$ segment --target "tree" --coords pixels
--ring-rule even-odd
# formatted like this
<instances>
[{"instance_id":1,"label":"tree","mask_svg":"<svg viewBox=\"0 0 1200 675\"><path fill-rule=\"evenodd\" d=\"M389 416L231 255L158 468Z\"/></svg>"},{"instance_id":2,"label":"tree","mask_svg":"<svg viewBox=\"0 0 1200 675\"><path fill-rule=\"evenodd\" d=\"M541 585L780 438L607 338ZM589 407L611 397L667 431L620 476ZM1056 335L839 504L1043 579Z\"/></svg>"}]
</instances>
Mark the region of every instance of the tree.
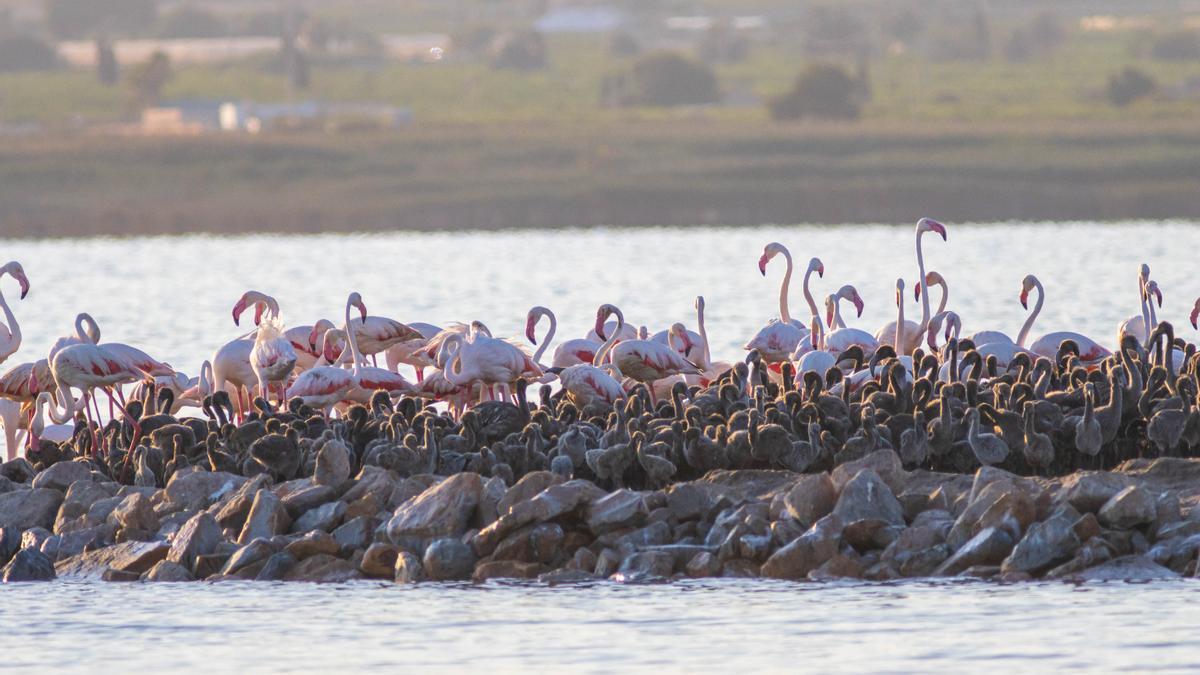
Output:
<instances>
[{"instance_id":1,"label":"tree","mask_svg":"<svg viewBox=\"0 0 1200 675\"><path fill-rule=\"evenodd\" d=\"M659 51L646 54L635 61L625 81L626 91L624 105L659 106L697 105L717 102L720 96L717 79L713 70L704 64L677 52Z\"/></svg>"},{"instance_id":2,"label":"tree","mask_svg":"<svg viewBox=\"0 0 1200 675\"><path fill-rule=\"evenodd\" d=\"M119 80L119 65L115 55L113 47L110 41L104 38L96 38L96 55L97 79L106 86L114 86Z\"/></svg>"},{"instance_id":3,"label":"tree","mask_svg":"<svg viewBox=\"0 0 1200 675\"><path fill-rule=\"evenodd\" d=\"M623 31L616 31L609 38L607 48L609 55L622 58L636 56L641 53L641 45L634 36L627 32Z\"/></svg>"},{"instance_id":4,"label":"tree","mask_svg":"<svg viewBox=\"0 0 1200 675\"><path fill-rule=\"evenodd\" d=\"M1151 44L1150 53L1153 58L1161 60L1180 61L1191 61L1200 60L1200 34L1186 29L1165 34L1156 38Z\"/></svg>"},{"instance_id":5,"label":"tree","mask_svg":"<svg viewBox=\"0 0 1200 675\"><path fill-rule=\"evenodd\" d=\"M165 38L202 38L221 37L228 34L228 27L218 16L203 10L185 5L176 9L162 17L158 31L159 36Z\"/></svg>"},{"instance_id":6,"label":"tree","mask_svg":"<svg viewBox=\"0 0 1200 675\"><path fill-rule=\"evenodd\" d=\"M493 54L491 64L494 69L531 70L537 70L547 67L547 53L545 41L541 33L534 31L528 31L508 35L501 39L497 45Z\"/></svg>"},{"instance_id":7,"label":"tree","mask_svg":"<svg viewBox=\"0 0 1200 675\"><path fill-rule=\"evenodd\" d=\"M156 18L156 0L47 0L46 17L51 31L59 38L73 38L84 37L103 30L110 33L131 34L142 32L152 25Z\"/></svg>"},{"instance_id":8,"label":"tree","mask_svg":"<svg viewBox=\"0 0 1200 675\"><path fill-rule=\"evenodd\" d=\"M0 39L0 71L40 71L56 69L59 65L57 53L53 47L35 36L24 34L14 34Z\"/></svg>"},{"instance_id":9,"label":"tree","mask_svg":"<svg viewBox=\"0 0 1200 675\"><path fill-rule=\"evenodd\" d=\"M162 89L172 76L172 68L168 55L161 51L156 51L146 63L142 64L130 74L130 83L136 103L140 108L156 104L160 99Z\"/></svg>"},{"instance_id":10,"label":"tree","mask_svg":"<svg viewBox=\"0 0 1200 675\"><path fill-rule=\"evenodd\" d=\"M1139 99L1149 96L1157 87L1156 81L1149 75L1142 71L1135 68L1127 68L1121 72L1109 76L1107 90L1108 97L1112 104L1118 107L1124 107Z\"/></svg>"},{"instance_id":11,"label":"tree","mask_svg":"<svg viewBox=\"0 0 1200 675\"><path fill-rule=\"evenodd\" d=\"M770 102L771 118L778 120L790 120L811 117L834 119L857 119L861 113L855 94L858 87L854 79L841 67L831 64L812 64L799 75L790 91Z\"/></svg>"}]
</instances>

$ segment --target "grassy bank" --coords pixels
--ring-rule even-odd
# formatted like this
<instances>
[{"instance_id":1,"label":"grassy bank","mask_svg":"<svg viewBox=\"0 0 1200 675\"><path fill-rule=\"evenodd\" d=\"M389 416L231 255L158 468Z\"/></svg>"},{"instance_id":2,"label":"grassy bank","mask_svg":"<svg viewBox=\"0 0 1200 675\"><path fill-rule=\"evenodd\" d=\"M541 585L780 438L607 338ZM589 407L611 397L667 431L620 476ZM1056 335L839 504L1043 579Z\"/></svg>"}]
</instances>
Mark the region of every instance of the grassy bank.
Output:
<instances>
[{"instance_id":1,"label":"grassy bank","mask_svg":"<svg viewBox=\"0 0 1200 675\"><path fill-rule=\"evenodd\" d=\"M1193 181L1200 172L1200 130L1189 124L1058 123L1045 125L927 126L749 125L686 118L625 124L424 127L399 133L268 135L260 137L124 138L87 136L9 140L0 150L0 233L37 236L266 231L294 232L586 225L799 222L908 222L925 213L956 220L1200 217L1200 198Z\"/></svg>"}]
</instances>

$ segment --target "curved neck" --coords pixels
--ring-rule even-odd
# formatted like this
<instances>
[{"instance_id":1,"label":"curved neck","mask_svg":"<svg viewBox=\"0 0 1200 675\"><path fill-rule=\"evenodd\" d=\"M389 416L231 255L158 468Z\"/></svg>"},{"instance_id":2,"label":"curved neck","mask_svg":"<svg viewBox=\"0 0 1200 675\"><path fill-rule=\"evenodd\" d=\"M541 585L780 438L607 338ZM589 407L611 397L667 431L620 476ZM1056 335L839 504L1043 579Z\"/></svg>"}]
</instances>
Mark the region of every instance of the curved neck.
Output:
<instances>
[{"instance_id":1,"label":"curved neck","mask_svg":"<svg viewBox=\"0 0 1200 675\"><path fill-rule=\"evenodd\" d=\"M701 356L704 362L700 366L706 370L711 367L711 356L705 327L704 316L704 304L698 303L696 307L696 312L698 332L702 340L701 351Z\"/></svg>"},{"instance_id":2,"label":"curved neck","mask_svg":"<svg viewBox=\"0 0 1200 675\"><path fill-rule=\"evenodd\" d=\"M1145 302L1146 310L1148 317L1144 319L1144 324L1146 328L1147 335L1157 327L1157 323L1156 314L1153 301L1147 293Z\"/></svg>"},{"instance_id":3,"label":"curved neck","mask_svg":"<svg viewBox=\"0 0 1200 675\"><path fill-rule=\"evenodd\" d=\"M619 336L623 330L625 323L622 312L618 309L614 313L617 318L617 326L607 339L600 349L595 354L593 360L593 365L598 365L603 363L609 352L619 340ZM790 271L790 262L789 264L789 273Z\"/></svg>"},{"instance_id":4,"label":"curved neck","mask_svg":"<svg viewBox=\"0 0 1200 675\"><path fill-rule=\"evenodd\" d=\"M69 387L60 381L58 384L58 396L64 406L63 410L60 412L52 397L49 392L43 392L43 394L39 394L39 400L44 396L49 406L49 411L51 419L55 424L64 424L72 420L74 413L86 402L82 397L77 404L74 399ZM40 406L38 412L40 415Z\"/></svg>"},{"instance_id":5,"label":"curved neck","mask_svg":"<svg viewBox=\"0 0 1200 675\"><path fill-rule=\"evenodd\" d=\"M904 330L904 302L903 291L897 291L897 304L898 308L894 339L894 348L898 354L904 354L908 352L903 340Z\"/></svg>"},{"instance_id":6,"label":"curved neck","mask_svg":"<svg viewBox=\"0 0 1200 675\"><path fill-rule=\"evenodd\" d=\"M541 344L535 352L532 358L534 363L540 363L542 356L548 348L556 333L557 322L555 314L547 308L541 313L548 317L549 323L549 328Z\"/></svg>"},{"instance_id":7,"label":"curved neck","mask_svg":"<svg viewBox=\"0 0 1200 675\"><path fill-rule=\"evenodd\" d=\"M841 297L835 295L833 298L833 310L834 308L833 320L830 326L831 329L843 328L847 327L840 313L840 307Z\"/></svg>"},{"instance_id":8,"label":"curved neck","mask_svg":"<svg viewBox=\"0 0 1200 675\"><path fill-rule=\"evenodd\" d=\"M805 273L802 286L803 296L810 309L811 315L819 317L819 310L816 304L810 288L810 279L813 271L811 267ZM789 257L789 267L791 262Z\"/></svg>"},{"instance_id":9,"label":"curved neck","mask_svg":"<svg viewBox=\"0 0 1200 675\"><path fill-rule=\"evenodd\" d=\"M941 289L941 294L937 310L935 314L945 311L948 301L948 285L944 279L936 283Z\"/></svg>"},{"instance_id":10,"label":"curved neck","mask_svg":"<svg viewBox=\"0 0 1200 675\"><path fill-rule=\"evenodd\" d=\"M1146 291L1146 280L1143 276L1139 275L1139 290L1141 315L1143 319L1143 335L1139 337L1143 343L1147 343L1152 330L1151 321L1152 323L1151 314L1152 310L1150 300Z\"/></svg>"},{"instance_id":11,"label":"curved neck","mask_svg":"<svg viewBox=\"0 0 1200 675\"><path fill-rule=\"evenodd\" d=\"M0 358L6 357L14 353L19 349L22 337L19 325L5 298L0 290L0 307L5 315L5 319L12 337L12 341L5 351L0 351Z\"/></svg>"},{"instance_id":12,"label":"curved neck","mask_svg":"<svg viewBox=\"0 0 1200 675\"><path fill-rule=\"evenodd\" d=\"M354 378L356 382L361 374L361 356L357 342L356 330L350 325L350 314L352 305L348 298L345 308L345 322L347 339L349 343L352 357Z\"/></svg>"},{"instance_id":13,"label":"curved neck","mask_svg":"<svg viewBox=\"0 0 1200 675\"><path fill-rule=\"evenodd\" d=\"M788 295L790 282L793 271L793 261L789 251L785 249L781 252L785 259L786 265L785 273L781 284L779 296L779 304L780 318L783 323L790 323L791 318L788 306ZM811 300L807 290L807 282L805 287L806 301L808 299L815 315L817 311L815 305Z\"/></svg>"},{"instance_id":14,"label":"curved neck","mask_svg":"<svg viewBox=\"0 0 1200 675\"><path fill-rule=\"evenodd\" d=\"M921 287L922 317L919 333L924 331L927 326L931 316L928 294L928 287L925 276L926 275L922 248L922 242L923 230L918 230L916 237L916 253L919 271L919 283Z\"/></svg>"},{"instance_id":15,"label":"curved neck","mask_svg":"<svg viewBox=\"0 0 1200 675\"><path fill-rule=\"evenodd\" d=\"M1035 278L1034 283L1038 293L1038 297L1034 308L1024 323L1017 337L1017 347L1023 347L1034 322L1042 309L1044 300L1044 290L1040 281Z\"/></svg>"}]
</instances>

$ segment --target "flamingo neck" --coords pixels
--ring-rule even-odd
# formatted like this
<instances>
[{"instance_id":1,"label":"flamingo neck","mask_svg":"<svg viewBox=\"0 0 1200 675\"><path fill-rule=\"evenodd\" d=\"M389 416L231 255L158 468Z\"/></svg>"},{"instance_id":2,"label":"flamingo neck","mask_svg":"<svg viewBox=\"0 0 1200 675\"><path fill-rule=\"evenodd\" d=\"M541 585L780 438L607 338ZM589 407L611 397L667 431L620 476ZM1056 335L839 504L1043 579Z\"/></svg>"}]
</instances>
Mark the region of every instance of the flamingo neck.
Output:
<instances>
[{"instance_id":1,"label":"flamingo neck","mask_svg":"<svg viewBox=\"0 0 1200 675\"><path fill-rule=\"evenodd\" d=\"M21 343L22 337L19 325L15 317L1 291L0 292L0 306L3 310L8 327L12 337L12 341L7 347L6 351L0 351L0 356L5 358L18 350Z\"/></svg>"},{"instance_id":2,"label":"flamingo neck","mask_svg":"<svg viewBox=\"0 0 1200 675\"><path fill-rule=\"evenodd\" d=\"M831 329L845 328L846 325L840 313L840 308L841 296L834 296L834 311L833 320L830 326Z\"/></svg>"},{"instance_id":3,"label":"flamingo neck","mask_svg":"<svg viewBox=\"0 0 1200 675\"><path fill-rule=\"evenodd\" d=\"M1143 334L1140 339L1144 343L1149 342L1149 336L1152 331L1151 320L1152 306L1146 291L1146 280L1143 276L1139 275L1139 290L1141 315L1143 319Z\"/></svg>"},{"instance_id":4,"label":"flamingo neck","mask_svg":"<svg viewBox=\"0 0 1200 675\"><path fill-rule=\"evenodd\" d=\"M779 302L780 320L784 323L791 323L791 318L788 306L788 295L790 283L793 272L793 260L790 252L785 249L781 251L785 259L786 265L785 273L781 284L779 296ZM815 303L809 302L815 314L816 311ZM805 289L806 301L809 297L807 290L807 284L805 284Z\"/></svg>"},{"instance_id":5,"label":"flamingo neck","mask_svg":"<svg viewBox=\"0 0 1200 675\"><path fill-rule=\"evenodd\" d=\"M359 350L357 339L357 331L353 329L350 323L350 313L352 306L348 299L345 309L345 320L347 339L349 343L353 362L353 379L357 383L361 375L361 354Z\"/></svg>"},{"instance_id":6,"label":"flamingo neck","mask_svg":"<svg viewBox=\"0 0 1200 675\"><path fill-rule=\"evenodd\" d=\"M936 284L940 287L941 295L936 313L935 314L945 311L948 301L948 284L943 280Z\"/></svg>"},{"instance_id":7,"label":"flamingo neck","mask_svg":"<svg viewBox=\"0 0 1200 675\"><path fill-rule=\"evenodd\" d=\"M906 353L907 351L904 341L904 304L903 291L899 291L897 304L898 308L894 340L894 347L898 355ZM919 336L922 331L918 331Z\"/></svg>"},{"instance_id":8,"label":"flamingo neck","mask_svg":"<svg viewBox=\"0 0 1200 675\"><path fill-rule=\"evenodd\" d=\"M532 358L534 363L540 363L543 355L552 341L556 333L557 321L555 314L551 311L547 309L543 313L549 319L549 328L541 344L535 352Z\"/></svg>"},{"instance_id":9,"label":"flamingo neck","mask_svg":"<svg viewBox=\"0 0 1200 675\"><path fill-rule=\"evenodd\" d=\"M618 341L625 324L623 314L618 307L614 313L617 318L617 326L607 339L600 349L595 354L593 360L593 365L598 366L603 363L608 354Z\"/></svg>"},{"instance_id":10,"label":"flamingo neck","mask_svg":"<svg viewBox=\"0 0 1200 675\"><path fill-rule=\"evenodd\" d=\"M1145 302L1148 319L1144 319L1144 326L1145 324L1147 334L1153 331L1157 326L1156 314L1153 301L1147 293Z\"/></svg>"},{"instance_id":11,"label":"flamingo neck","mask_svg":"<svg viewBox=\"0 0 1200 675\"><path fill-rule=\"evenodd\" d=\"M64 409L60 412L50 393L46 391L39 395L39 400L44 397L48 405L51 419L55 424L64 424L72 420L73 416L85 404L85 399L81 397L77 404L69 388L64 382L58 382L58 392L59 398L64 404ZM40 416L40 406L37 412Z\"/></svg>"},{"instance_id":12,"label":"flamingo neck","mask_svg":"<svg viewBox=\"0 0 1200 675\"><path fill-rule=\"evenodd\" d=\"M931 315L928 293L928 286L926 282L926 275L922 247L922 242L923 230L918 230L916 237L916 253L919 271L919 282L921 289L922 313L922 319L918 333L922 332L927 328Z\"/></svg>"},{"instance_id":13,"label":"flamingo neck","mask_svg":"<svg viewBox=\"0 0 1200 675\"><path fill-rule=\"evenodd\" d=\"M814 316L819 317L819 310L816 304L810 288L810 281L813 269L807 269L803 280L802 288L804 298L809 307L811 315Z\"/></svg>"},{"instance_id":14,"label":"flamingo neck","mask_svg":"<svg viewBox=\"0 0 1200 675\"><path fill-rule=\"evenodd\" d=\"M701 351L701 356L704 364L700 364L702 369L707 370L711 367L711 358L705 326L704 319L704 309L702 304L696 307L698 332L702 340Z\"/></svg>"},{"instance_id":15,"label":"flamingo neck","mask_svg":"<svg viewBox=\"0 0 1200 675\"><path fill-rule=\"evenodd\" d=\"M1034 283L1038 293L1038 297L1033 310L1027 318L1020 331L1017 338L1017 347L1023 347L1034 322L1042 309L1044 300L1044 290L1040 281L1035 278Z\"/></svg>"}]
</instances>

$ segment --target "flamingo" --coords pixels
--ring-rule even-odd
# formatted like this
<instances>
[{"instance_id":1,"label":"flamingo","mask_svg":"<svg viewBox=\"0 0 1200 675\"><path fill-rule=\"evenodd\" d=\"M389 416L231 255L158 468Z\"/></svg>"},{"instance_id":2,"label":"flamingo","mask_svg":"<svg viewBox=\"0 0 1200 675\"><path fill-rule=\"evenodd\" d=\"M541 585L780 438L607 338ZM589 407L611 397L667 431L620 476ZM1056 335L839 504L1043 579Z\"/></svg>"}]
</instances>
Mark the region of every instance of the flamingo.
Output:
<instances>
[{"instance_id":1,"label":"flamingo","mask_svg":"<svg viewBox=\"0 0 1200 675\"><path fill-rule=\"evenodd\" d=\"M856 328L847 327L840 314L840 303L842 299L850 300L855 306L859 317L863 309L863 302L856 289L851 285L845 285L835 294L826 297L827 322L831 331L823 337L824 349L834 352L839 353L855 345L860 346L866 354L873 353L879 346L879 342L869 332Z\"/></svg>"},{"instance_id":2,"label":"flamingo","mask_svg":"<svg viewBox=\"0 0 1200 675\"><path fill-rule=\"evenodd\" d=\"M465 338L461 333L447 336L440 349L448 352L451 343L458 346L443 368L443 375L452 385L467 386L476 383L483 385L480 394L481 401L494 387L499 387L507 399L509 386L521 376L528 375L535 379L545 374L528 353L508 341L492 337L479 330L473 330Z\"/></svg>"},{"instance_id":3,"label":"flamingo","mask_svg":"<svg viewBox=\"0 0 1200 675\"><path fill-rule=\"evenodd\" d=\"M342 401L354 386L358 383L361 366L361 356L357 345L358 331L347 331L352 357L352 370L328 365L317 365L299 374L285 394L288 399L298 397L307 405L321 409L327 418L334 405ZM348 296L345 308L345 326L351 326L350 308L357 308L363 320L367 318L367 311L358 292L353 292ZM323 352L330 330L321 339Z\"/></svg>"},{"instance_id":4,"label":"flamingo","mask_svg":"<svg viewBox=\"0 0 1200 675\"><path fill-rule=\"evenodd\" d=\"M815 372L823 377L828 370L836 365L836 357L826 349L824 328L818 316L811 319L811 329L808 337L811 342L812 349L802 354L795 361L797 376L807 372Z\"/></svg>"},{"instance_id":5,"label":"flamingo","mask_svg":"<svg viewBox=\"0 0 1200 675\"><path fill-rule=\"evenodd\" d=\"M170 365L159 361L140 349L127 344L113 342L99 343L101 332L96 320L89 313L81 313L76 316L75 325L76 335L60 337L52 346L47 358L52 362L58 351L68 346L76 344L98 344L111 354L121 358L135 367L149 378L161 376L173 376L175 371Z\"/></svg>"},{"instance_id":6,"label":"flamingo","mask_svg":"<svg viewBox=\"0 0 1200 675\"><path fill-rule=\"evenodd\" d=\"M767 364L779 364L788 359L808 332L801 323L791 317L788 306L788 292L793 269L792 256L786 247L776 242L771 242L764 247L764 251L758 262L760 273L765 276L767 263L777 255L783 254L786 264L785 273L781 283L779 299L779 319L773 319L742 347L748 351L757 349ZM819 315L817 306L809 288L811 274L815 272L823 278L824 268L823 263L815 257L810 260L803 281L803 294L813 316Z\"/></svg>"},{"instance_id":7,"label":"flamingo","mask_svg":"<svg viewBox=\"0 0 1200 675\"><path fill-rule=\"evenodd\" d=\"M668 344L639 339L635 340L626 340L610 345L609 340L597 355L598 362L602 362L604 357L610 357L612 362L624 376L646 384L650 390L652 403L654 398L653 385L655 381L682 374L700 375L700 369ZM620 309L608 303L598 309L595 331L602 334L605 320L612 315L616 315L619 327L625 323ZM676 323L669 330L670 337L681 339L685 353L691 350L692 345L682 324Z\"/></svg>"},{"instance_id":8,"label":"flamingo","mask_svg":"<svg viewBox=\"0 0 1200 675\"><path fill-rule=\"evenodd\" d=\"M412 341L424 339L420 332L401 322L385 317L373 315L369 316L365 315L352 320L347 329L354 331L361 355L374 357L381 352L385 352L391 347ZM347 358L344 353L342 359Z\"/></svg>"},{"instance_id":9,"label":"flamingo","mask_svg":"<svg viewBox=\"0 0 1200 675\"><path fill-rule=\"evenodd\" d=\"M1066 340L1073 340L1080 349L1079 360L1086 365L1093 365L1110 356L1111 352L1090 338L1071 331L1058 331L1042 335L1029 348L1034 354L1054 359L1062 342ZM1023 279L1020 299L1023 307L1027 308L1028 294L1035 287L1039 293L1035 307L1018 339L1018 346L1022 345L1029 328L1042 309L1044 301L1044 289L1042 283L1031 273Z\"/></svg>"},{"instance_id":10,"label":"flamingo","mask_svg":"<svg viewBox=\"0 0 1200 675\"><path fill-rule=\"evenodd\" d=\"M50 406L50 416L54 423L63 424L71 420L81 407L88 418L89 428L92 428L87 402L95 388L99 388L108 396L110 403L120 409L135 431L128 449L131 454L140 437L141 429L137 420L113 397L112 388L118 385L135 381L150 376L134 364L105 346L88 343L68 345L57 352L50 362L51 374L57 387L58 403ZM99 440L93 428L93 448L98 454L100 447ZM79 389L83 394L77 403L71 392L72 388ZM58 407L61 403L62 412Z\"/></svg>"},{"instance_id":11,"label":"flamingo","mask_svg":"<svg viewBox=\"0 0 1200 675\"><path fill-rule=\"evenodd\" d=\"M1136 336L1144 345L1149 339L1150 333L1153 329L1153 322L1150 315L1152 308L1148 301L1148 292L1147 285L1150 281L1150 266L1144 262L1139 268L1138 281L1140 313L1125 320L1118 326L1117 339L1119 344L1122 336L1127 334ZM1161 292L1158 296L1159 305L1161 308Z\"/></svg>"},{"instance_id":12,"label":"flamingo","mask_svg":"<svg viewBox=\"0 0 1200 675\"><path fill-rule=\"evenodd\" d=\"M941 311L932 316L927 333L927 342L929 346L936 353L940 349L937 344L937 334L943 323L945 323L945 329L943 339L948 341L952 337L956 340L960 338L961 328L961 321L959 315L953 311Z\"/></svg>"},{"instance_id":13,"label":"flamingo","mask_svg":"<svg viewBox=\"0 0 1200 675\"><path fill-rule=\"evenodd\" d=\"M0 425L4 427L6 449L5 456L5 461L15 460L17 451L21 444L18 435L20 429L21 411L21 403L8 399L0 399Z\"/></svg>"},{"instance_id":14,"label":"flamingo","mask_svg":"<svg viewBox=\"0 0 1200 675\"><path fill-rule=\"evenodd\" d=\"M73 422L46 425L43 416L43 410L52 400L52 392L44 391L39 393L33 407L32 417L29 427L29 436L31 446L36 448L41 439L48 440L60 444L68 441L73 437L74 429Z\"/></svg>"},{"instance_id":15,"label":"flamingo","mask_svg":"<svg viewBox=\"0 0 1200 675\"><path fill-rule=\"evenodd\" d=\"M367 365L364 357L360 354L359 369L355 386L345 395L344 400L361 403L369 403L374 392L380 390L399 395L417 393L417 388L399 373L389 369ZM342 328L334 328L325 333L323 343L328 346L334 344L340 340L347 340L347 332ZM332 348L328 355L332 356Z\"/></svg>"},{"instance_id":16,"label":"flamingo","mask_svg":"<svg viewBox=\"0 0 1200 675\"><path fill-rule=\"evenodd\" d=\"M611 326L602 326L603 331L607 331L608 338L596 352L591 363L579 363L562 368L552 367L549 371L556 373L562 386L573 402L582 408L592 404L601 404L607 406L627 396L620 380L623 376L615 364L604 364L603 360L608 351L621 341L622 332L618 328L623 327L623 319L619 313L617 322ZM602 323L604 317L598 311L596 323Z\"/></svg>"},{"instance_id":17,"label":"flamingo","mask_svg":"<svg viewBox=\"0 0 1200 675\"><path fill-rule=\"evenodd\" d=\"M431 365L430 360L422 355L419 350L443 330L440 326L422 322L410 322L408 326L419 333L421 337L398 343L388 348L385 353L385 363L387 368L394 371L398 370L398 366L403 363L412 367L418 384L423 381L425 368Z\"/></svg>"},{"instance_id":18,"label":"flamingo","mask_svg":"<svg viewBox=\"0 0 1200 675\"><path fill-rule=\"evenodd\" d=\"M1189 316L1189 320L1194 329L1200 329L1198 325L1198 320L1200 320L1200 298L1197 298L1195 302L1192 310Z\"/></svg>"},{"instance_id":19,"label":"flamingo","mask_svg":"<svg viewBox=\"0 0 1200 675\"><path fill-rule=\"evenodd\" d=\"M700 339L698 357L695 362L702 372L699 376L699 382L700 386L706 386L733 367L729 362L712 361L705 325L704 313L705 307L705 300L703 296L696 296L695 303L697 326Z\"/></svg>"},{"instance_id":20,"label":"flamingo","mask_svg":"<svg viewBox=\"0 0 1200 675\"><path fill-rule=\"evenodd\" d=\"M19 349L22 339L20 327L6 300L0 291L0 309L4 311L6 325L0 323L0 364ZM13 277L21 287L20 299L24 299L29 291L30 285L26 275L20 263L16 261L11 261L0 268L0 279L6 274Z\"/></svg>"},{"instance_id":21,"label":"flamingo","mask_svg":"<svg viewBox=\"0 0 1200 675\"><path fill-rule=\"evenodd\" d=\"M937 285L940 290L940 296L937 309L932 314L937 314L945 311L948 301L948 284L943 276L938 272L934 270L929 270L925 276L925 287ZM923 286L919 283L914 286L914 301L920 301Z\"/></svg>"},{"instance_id":22,"label":"flamingo","mask_svg":"<svg viewBox=\"0 0 1200 675\"><path fill-rule=\"evenodd\" d=\"M559 344L555 349L551 364L554 367L560 368L583 363L591 363L601 343L586 339L577 338L567 340ZM535 306L528 311L526 321L526 337L534 346L538 345L535 329L537 324L543 316L549 319L549 328L539 347L533 356L533 361L538 364L555 336L557 327L557 320L555 314L547 308L540 306Z\"/></svg>"},{"instance_id":23,"label":"flamingo","mask_svg":"<svg viewBox=\"0 0 1200 675\"><path fill-rule=\"evenodd\" d=\"M248 355L248 359L258 387L259 394L266 400L270 401L270 387L273 382L284 388L298 361L298 356L293 346L293 341L285 335L278 302L272 297L257 291L251 290L244 293L233 307L232 314L235 325L239 325L241 314L251 305L255 306L255 325L254 340Z\"/></svg>"},{"instance_id":24,"label":"flamingo","mask_svg":"<svg viewBox=\"0 0 1200 675\"><path fill-rule=\"evenodd\" d=\"M916 225L915 244L919 275L918 282L922 287L919 293L922 305L922 321L918 324L910 321L897 323L893 322L886 324L875 333L875 338L882 344L891 344L899 354L911 354L920 344L931 317L928 288L923 255L922 238L925 233L933 232L941 236L944 242L947 238L946 227L938 222L929 218L921 218Z\"/></svg>"}]
</instances>

